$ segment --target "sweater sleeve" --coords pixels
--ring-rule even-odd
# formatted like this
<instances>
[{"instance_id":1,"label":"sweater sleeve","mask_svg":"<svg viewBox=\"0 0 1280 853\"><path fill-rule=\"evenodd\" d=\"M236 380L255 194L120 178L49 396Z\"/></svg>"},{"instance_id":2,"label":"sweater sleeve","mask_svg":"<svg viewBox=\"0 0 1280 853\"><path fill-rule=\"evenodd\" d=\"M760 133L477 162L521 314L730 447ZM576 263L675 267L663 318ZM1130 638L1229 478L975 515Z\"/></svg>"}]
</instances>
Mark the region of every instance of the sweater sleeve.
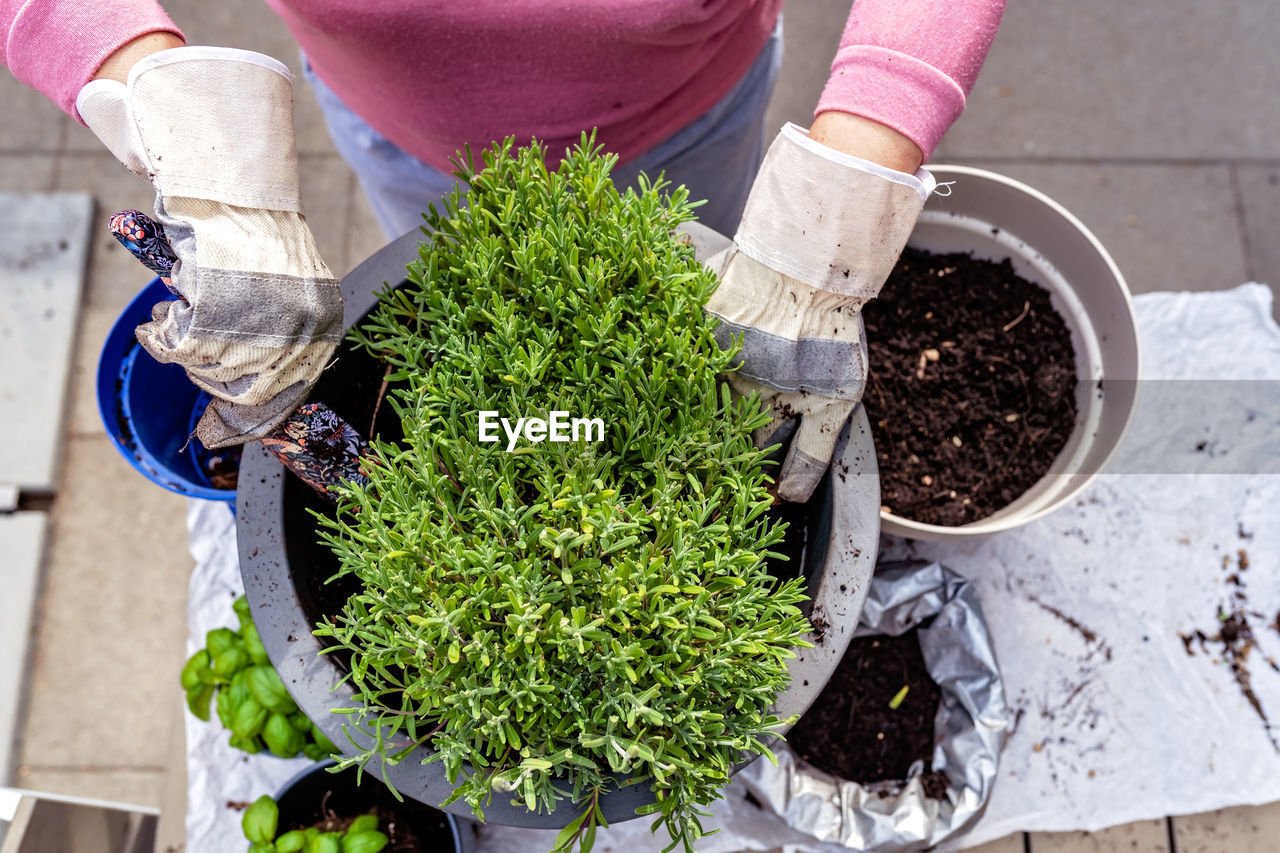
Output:
<instances>
[{"instance_id":1,"label":"sweater sleeve","mask_svg":"<svg viewBox=\"0 0 1280 853\"><path fill-rule=\"evenodd\" d=\"M915 142L927 160L942 136L961 113L997 30L1006 0L859 0L853 6L832 67L832 71L814 115L829 111L841 111L863 116L895 129Z\"/></svg>"},{"instance_id":2,"label":"sweater sleeve","mask_svg":"<svg viewBox=\"0 0 1280 853\"><path fill-rule=\"evenodd\" d=\"M115 51L137 37L154 32L169 32L181 38L182 34L155 0L22 0L0 0L0 61L22 82L47 96L65 112L76 118L75 101L80 90Z\"/></svg>"}]
</instances>

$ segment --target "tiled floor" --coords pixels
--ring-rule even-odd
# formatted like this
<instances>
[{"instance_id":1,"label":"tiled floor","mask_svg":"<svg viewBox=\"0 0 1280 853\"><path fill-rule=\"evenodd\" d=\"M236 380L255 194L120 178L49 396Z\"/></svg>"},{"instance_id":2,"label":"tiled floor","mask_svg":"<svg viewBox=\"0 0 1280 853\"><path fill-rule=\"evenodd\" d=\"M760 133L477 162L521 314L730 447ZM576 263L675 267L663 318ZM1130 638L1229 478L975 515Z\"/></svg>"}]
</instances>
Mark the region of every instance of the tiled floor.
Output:
<instances>
[{"instance_id":1,"label":"tiled floor","mask_svg":"<svg viewBox=\"0 0 1280 853\"><path fill-rule=\"evenodd\" d=\"M973 164L1008 174L1046 191L1077 213L1111 251L1135 291L1227 288L1249 279L1280 283L1280 57L1280 18L1272 2L1172 0L1022 0L1013 2L965 114L943 142L933 161ZM116 314L148 276L99 228L94 234L70 387L62 472L49 512L49 532L16 782L23 786L147 804L160 803L176 676L181 662L187 570L182 500L148 485L115 454L98 423L91 385L97 350ZM150 206L149 188L120 168L91 135L9 78L0 79L0 190L87 190L96 197L98 223L117 208ZM1280 850L1280 804L1138 823L1102 832L1018 835L979 848L985 853L1114 852ZM337 272L345 272L382 244L353 179L332 149L313 99L300 83L296 117L305 205L322 251ZM850 0L793 0L786 9L786 58L770 121L808 122ZM282 26L258 0L172 0L164 3L194 43L227 44L269 52L298 67L296 50Z\"/></svg>"}]
</instances>

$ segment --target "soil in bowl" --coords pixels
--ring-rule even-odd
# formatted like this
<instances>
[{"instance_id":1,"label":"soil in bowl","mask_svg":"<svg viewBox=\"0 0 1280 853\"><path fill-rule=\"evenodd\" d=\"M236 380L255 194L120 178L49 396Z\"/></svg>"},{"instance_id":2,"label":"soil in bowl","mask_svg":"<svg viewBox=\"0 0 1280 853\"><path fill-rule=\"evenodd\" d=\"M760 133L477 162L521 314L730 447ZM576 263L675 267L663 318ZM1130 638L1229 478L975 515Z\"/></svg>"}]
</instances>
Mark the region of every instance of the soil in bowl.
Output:
<instances>
[{"instance_id":1,"label":"soil in bowl","mask_svg":"<svg viewBox=\"0 0 1280 853\"><path fill-rule=\"evenodd\" d=\"M942 693L927 671L915 628L897 637L881 636L854 638L824 691L786 737L790 749L800 758L819 769L843 779L865 785L906 780L911 765L918 760L931 767L935 736L934 724ZM942 800L949 784L945 773L930 770L922 777L926 796Z\"/></svg>"},{"instance_id":2,"label":"soil in bowl","mask_svg":"<svg viewBox=\"0 0 1280 853\"><path fill-rule=\"evenodd\" d=\"M980 520L1013 502L1045 475L1075 429L1077 375L1070 331L1043 288L1017 275L1008 259L996 263L960 253L938 255L908 248L877 298L862 309L869 349L869 381L863 398L879 459L883 505L895 515L923 523L954 527Z\"/></svg>"},{"instance_id":3,"label":"soil in bowl","mask_svg":"<svg viewBox=\"0 0 1280 853\"><path fill-rule=\"evenodd\" d=\"M385 853L438 853L455 849L452 830L446 816L438 810L412 800L397 801L386 786L367 774L362 784L356 786L354 774L349 771L335 775L320 768L301 778L277 799L280 810L279 833L315 826L321 832L344 831L359 816L374 813L379 819L379 828L390 840Z\"/></svg>"}]
</instances>

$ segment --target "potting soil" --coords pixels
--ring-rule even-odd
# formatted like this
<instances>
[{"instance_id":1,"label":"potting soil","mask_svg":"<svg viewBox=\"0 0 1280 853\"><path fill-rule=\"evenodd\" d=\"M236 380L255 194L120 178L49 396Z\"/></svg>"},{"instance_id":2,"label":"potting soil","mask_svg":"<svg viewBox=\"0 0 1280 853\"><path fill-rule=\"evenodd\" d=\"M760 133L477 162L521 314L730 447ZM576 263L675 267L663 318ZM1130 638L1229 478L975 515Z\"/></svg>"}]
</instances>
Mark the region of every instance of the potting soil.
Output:
<instances>
[{"instance_id":1,"label":"potting soil","mask_svg":"<svg viewBox=\"0 0 1280 853\"><path fill-rule=\"evenodd\" d=\"M878 298L865 305L863 315L869 351L869 377L863 400L871 425L880 468L882 503L898 516L925 523L953 526L980 520L1016 500L1047 472L1074 430L1076 414L1076 361L1069 331L1044 289L1016 274L1008 258L998 263L960 254L937 255L911 249L905 250Z\"/></svg>"},{"instance_id":2,"label":"potting soil","mask_svg":"<svg viewBox=\"0 0 1280 853\"><path fill-rule=\"evenodd\" d=\"M282 514L289 546L289 565L306 576L297 578L296 587L301 605L312 625L339 616L350 596L362 590L361 582L353 574L334 579L341 566L329 546L318 538L318 523L312 513L332 515L337 511L333 502L319 495L297 477L289 476L286 480ZM340 348L335 363L322 374L311 395L312 400L322 401L364 436L394 443L403 437L403 430L394 408L386 398L393 386L384 385L387 367L365 352L344 343ZM350 669L350 651L337 648L329 655L344 672Z\"/></svg>"},{"instance_id":3,"label":"potting soil","mask_svg":"<svg viewBox=\"0 0 1280 853\"><path fill-rule=\"evenodd\" d=\"M393 805L379 805L363 813L376 815L379 820L378 830L388 836L388 844L383 850L387 853L434 853L451 849L453 844L452 835L444 814L431 818L429 828L434 835L429 838L420 838L412 824L402 819L395 810ZM317 817L313 822L280 828L283 832L292 829L306 829L313 826L321 832L344 832L360 815L341 815L329 810L322 802L317 807ZM384 785L370 778L365 784L387 790ZM386 798L391 801L392 797L388 789Z\"/></svg>"},{"instance_id":4,"label":"potting soil","mask_svg":"<svg viewBox=\"0 0 1280 853\"><path fill-rule=\"evenodd\" d=\"M764 513L773 522L785 522L787 526L783 540L772 547L771 551L781 556L767 560L767 569L771 575L781 581L796 577L803 569L803 558L807 537L808 505L780 502Z\"/></svg>"},{"instance_id":5,"label":"potting soil","mask_svg":"<svg viewBox=\"0 0 1280 853\"><path fill-rule=\"evenodd\" d=\"M812 765L837 777L862 784L905 780L913 763L924 762L926 793L935 798L945 793L948 783L944 775L939 778L930 773L935 737L935 720L942 693L927 671L915 628L897 637L883 636L856 638L851 642L838 668L816 701L787 736L787 743L795 754Z\"/></svg>"}]
</instances>

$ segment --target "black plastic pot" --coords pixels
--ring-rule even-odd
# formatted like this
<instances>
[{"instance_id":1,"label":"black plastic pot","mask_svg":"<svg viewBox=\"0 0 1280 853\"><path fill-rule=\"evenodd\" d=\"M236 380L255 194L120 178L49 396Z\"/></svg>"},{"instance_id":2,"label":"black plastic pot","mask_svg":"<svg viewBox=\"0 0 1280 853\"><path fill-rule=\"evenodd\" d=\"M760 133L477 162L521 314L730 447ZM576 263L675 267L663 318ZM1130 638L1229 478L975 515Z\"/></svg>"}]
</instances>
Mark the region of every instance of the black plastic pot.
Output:
<instances>
[{"instance_id":1,"label":"black plastic pot","mask_svg":"<svg viewBox=\"0 0 1280 853\"><path fill-rule=\"evenodd\" d=\"M343 818L353 818L376 811L396 824L396 831L403 833L407 831L420 842L414 849L423 853L470 853L474 848L474 824L413 800L397 801L386 786L376 779L366 777L360 785L356 785L356 773L350 770L335 774L328 771L334 762L325 762L305 770L285 784L275 797L279 811L278 834L318 825L331 813ZM383 823L379 830L390 836L393 832Z\"/></svg>"},{"instance_id":2,"label":"black plastic pot","mask_svg":"<svg viewBox=\"0 0 1280 853\"><path fill-rule=\"evenodd\" d=\"M298 705L339 747L352 752L350 738L364 744L370 740L360 732L343 732L348 717L333 711L357 706L338 662L322 652L307 611L315 612L320 591L311 579L313 573L290 563L310 549L305 539L314 539L314 527L298 528L296 502L307 500L311 491L291 477L276 460L257 444L245 447L238 488L237 531L242 575L254 620L273 664ZM774 705L782 718L803 713L820 693L854 634L873 570L879 535L879 475L865 414L859 406L837 441L832 475L811 501L804 567L815 627L814 648L801 650L790 662L791 684ZM343 279L344 326L349 329L372 308L383 285L403 281L406 265L417 258L419 234L412 231L388 245ZM366 768L388 780L405 795L427 803L443 803L454 787L445 777L441 763L422 764L431 752L421 747L392 766ZM544 828L561 827L582 811L582 807L565 801L551 812L531 812L498 794L485 809L486 819L497 824ZM609 823L634 818L636 809L655 800L646 784L617 788L601 798L600 805ZM728 244L725 238L699 225L688 228L702 259ZM323 378L314 395L332 405L344 395L323 386ZM471 814L465 803L456 802L445 809L456 814ZM368 422L352 421L359 430L368 429ZM374 388L381 382L381 371L375 374Z\"/></svg>"}]
</instances>

